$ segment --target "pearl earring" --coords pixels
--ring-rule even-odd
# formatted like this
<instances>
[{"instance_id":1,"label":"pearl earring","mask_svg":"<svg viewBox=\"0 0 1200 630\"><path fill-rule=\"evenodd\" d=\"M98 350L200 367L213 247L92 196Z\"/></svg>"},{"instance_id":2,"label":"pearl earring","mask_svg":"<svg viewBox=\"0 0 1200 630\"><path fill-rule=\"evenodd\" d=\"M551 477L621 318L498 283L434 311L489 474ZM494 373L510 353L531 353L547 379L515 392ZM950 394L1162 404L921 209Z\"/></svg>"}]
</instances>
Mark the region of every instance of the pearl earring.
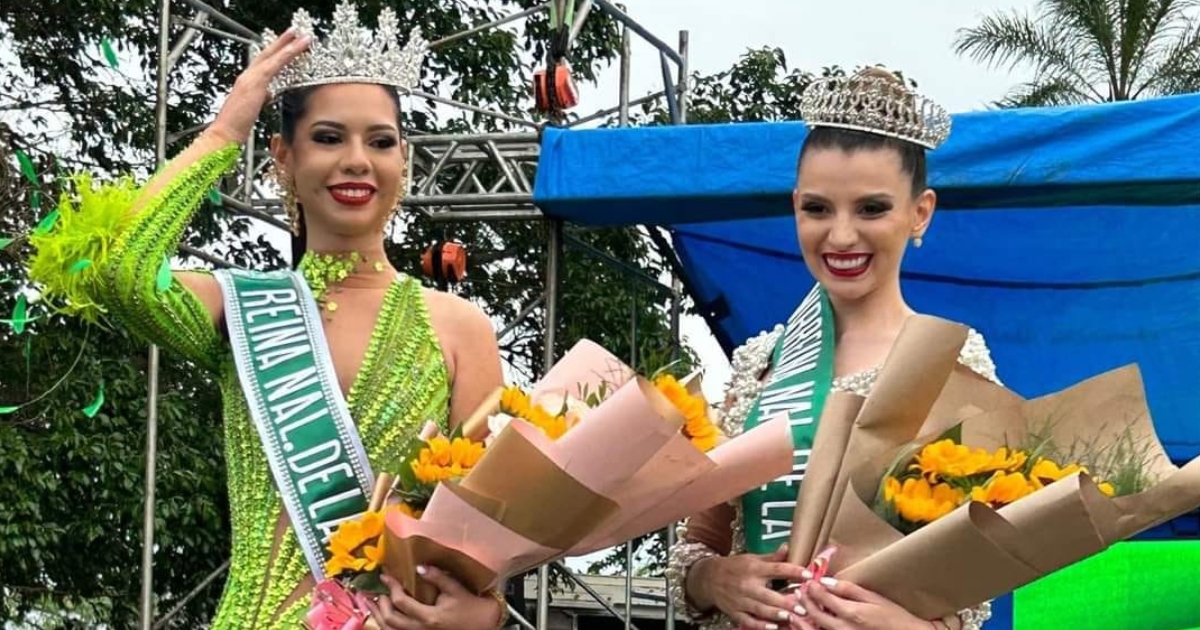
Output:
<instances>
[{"instance_id":1,"label":"pearl earring","mask_svg":"<svg viewBox=\"0 0 1200 630\"><path fill-rule=\"evenodd\" d=\"M915 248L921 248L923 244L923 240L921 236L916 236L913 240L913 244Z\"/></svg>"}]
</instances>

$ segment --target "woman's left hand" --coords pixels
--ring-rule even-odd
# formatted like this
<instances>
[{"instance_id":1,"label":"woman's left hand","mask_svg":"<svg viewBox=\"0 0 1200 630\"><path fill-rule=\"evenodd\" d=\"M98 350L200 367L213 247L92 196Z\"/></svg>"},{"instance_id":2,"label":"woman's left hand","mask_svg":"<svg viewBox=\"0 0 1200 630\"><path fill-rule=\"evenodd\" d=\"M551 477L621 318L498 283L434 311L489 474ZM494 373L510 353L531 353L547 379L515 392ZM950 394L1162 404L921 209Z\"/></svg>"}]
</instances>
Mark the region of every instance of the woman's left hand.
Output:
<instances>
[{"instance_id":1,"label":"woman's left hand","mask_svg":"<svg viewBox=\"0 0 1200 630\"><path fill-rule=\"evenodd\" d=\"M917 618L900 606L877 594L847 581L827 578L818 581L809 582L798 599L799 607L792 619L792 627L801 630L935 630L937 626L928 621Z\"/></svg>"},{"instance_id":2,"label":"woman's left hand","mask_svg":"<svg viewBox=\"0 0 1200 630\"><path fill-rule=\"evenodd\" d=\"M390 591L390 596L380 598L372 611L372 615L383 628L390 630L494 630L501 617L500 603L495 597L474 595L459 582L444 572L434 567L422 567L417 570L419 575L438 589L439 593L433 605L423 604L405 592L403 586L385 574L382 579Z\"/></svg>"}]
</instances>

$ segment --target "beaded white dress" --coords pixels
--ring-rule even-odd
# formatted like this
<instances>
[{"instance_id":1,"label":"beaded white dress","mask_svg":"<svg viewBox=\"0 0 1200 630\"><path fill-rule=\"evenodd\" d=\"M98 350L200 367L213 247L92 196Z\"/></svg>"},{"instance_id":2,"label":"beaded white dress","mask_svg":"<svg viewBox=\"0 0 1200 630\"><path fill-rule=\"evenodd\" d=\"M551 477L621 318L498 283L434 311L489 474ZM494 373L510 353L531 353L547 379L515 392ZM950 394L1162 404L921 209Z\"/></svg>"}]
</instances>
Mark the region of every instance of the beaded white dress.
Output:
<instances>
[{"instance_id":1,"label":"beaded white dress","mask_svg":"<svg viewBox=\"0 0 1200 630\"><path fill-rule=\"evenodd\" d=\"M780 325L749 340L733 353L731 381L727 389L728 408L718 421L726 435L733 436L742 432L746 418L762 393L764 386L761 376L769 366L772 354L785 329ZM688 569L699 560L720 554L703 543L689 540L686 520L678 526L678 542L671 548L667 571L671 596L678 610L693 624L704 630L732 630L737 626L730 618L718 611L701 611L692 606L684 590ZM990 353L981 334L971 328L959 357L959 364L1000 385ZM867 397L880 371L877 367L834 379L831 386L833 390ZM980 630L984 621L991 617L990 603L985 602L978 607L962 611L958 615L962 622L962 630ZM732 524L731 555L746 553L741 501L733 501L736 515Z\"/></svg>"}]
</instances>

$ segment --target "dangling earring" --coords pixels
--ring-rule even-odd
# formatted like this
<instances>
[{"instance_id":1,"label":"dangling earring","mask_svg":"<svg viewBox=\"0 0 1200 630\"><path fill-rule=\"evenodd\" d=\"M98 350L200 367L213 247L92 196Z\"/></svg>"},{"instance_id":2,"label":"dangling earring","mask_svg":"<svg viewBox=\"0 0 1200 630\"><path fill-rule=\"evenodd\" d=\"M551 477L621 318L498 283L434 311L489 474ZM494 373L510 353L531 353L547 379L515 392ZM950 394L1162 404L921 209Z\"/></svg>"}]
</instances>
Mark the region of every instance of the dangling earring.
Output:
<instances>
[{"instance_id":1,"label":"dangling earring","mask_svg":"<svg viewBox=\"0 0 1200 630\"><path fill-rule=\"evenodd\" d=\"M919 236L914 237L913 242L913 246L916 248L921 248L923 244L923 240L921 236L917 235Z\"/></svg>"},{"instance_id":2,"label":"dangling earring","mask_svg":"<svg viewBox=\"0 0 1200 630\"><path fill-rule=\"evenodd\" d=\"M393 208L383 220L382 231L386 233L388 229L394 222L400 212L402 203L406 196L407 192L407 178L402 175L399 185L396 197L393 204Z\"/></svg>"},{"instance_id":3,"label":"dangling earring","mask_svg":"<svg viewBox=\"0 0 1200 630\"><path fill-rule=\"evenodd\" d=\"M300 220L294 180L288 177L286 172L279 168L277 164L272 164L267 177L276 183L281 192L281 200L287 216L290 229L293 235L299 236L300 230Z\"/></svg>"},{"instance_id":4,"label":"dangling earring","mask_svg":"<svg viewBox=\"0 0 1200 630\"><path fill-rule=\"evenodd\" d=\"M408 184L407 177L405 174L401 179L395 203L393 208L391 217L389 221L394 220L400 213L402 204L408 193Z\"/></svg>"}]
</instances>

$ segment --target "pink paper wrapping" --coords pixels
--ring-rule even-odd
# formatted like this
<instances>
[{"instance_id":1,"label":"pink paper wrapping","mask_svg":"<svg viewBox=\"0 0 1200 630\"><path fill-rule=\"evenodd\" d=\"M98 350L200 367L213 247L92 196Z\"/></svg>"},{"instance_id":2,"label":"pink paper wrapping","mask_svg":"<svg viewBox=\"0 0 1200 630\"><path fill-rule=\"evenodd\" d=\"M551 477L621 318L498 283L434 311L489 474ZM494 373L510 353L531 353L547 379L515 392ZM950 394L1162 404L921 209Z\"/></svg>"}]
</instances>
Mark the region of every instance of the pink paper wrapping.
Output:
<instances>
[{"instance_id":1,"label":"pink paper wrapping","mask_svg":"<svg viewBox=\"0 0 1200 630\"><path fill-rule=\"evenodd\" d=\"M386 516L386 569L427 603L436 595L413 572L418 561L442 566L478 593L499 580L564 556L585 554L664 527L681 518L738 496L791 470L792 454L786 418L774 419L703 454L680 433L684 419L663 394L598 345L585 340L574 347L534 389L534 400L548 401L553 406L569 396L579 398L606 383L609 397L555 442L528 423L513 421L497 436L474 469L457 485L440 485L419 521L393 511Z\"/></svg>"},{"instance_id":2,"label":"pink paper wrapping","mask_svg":"<svg viewBox=\"0 0 1200 630\"><path fill-rule=\"evenodd\" d=\"M534 399L556 396L569 396L581 398L584 391L596 392L602 384L607 384L610 391L625 384L634 377L634 372L625 364L601 346L589 340L585 339L580 341L553 366L533 388L532 395Z\"/></svg>"},{"instance_id":3,"label":"pink paper wrapping","mask_svg":"<svg viewBox=\"0 0 1200 630\"><path fill-rule=\"evenodd\" d=\"M657 473L672 482L659 482L653 492L632 487L614 497L619 504L624 500L629 505L571 551L571 555L583 555L668 526L681 519L740 496L750 489L764 484L790 471L793 456L787 416L779 416L721 444L704 455L688 444L696 454L710 462L701 473L688 480L663 466Z\"/></svg>"}]
</instances>

